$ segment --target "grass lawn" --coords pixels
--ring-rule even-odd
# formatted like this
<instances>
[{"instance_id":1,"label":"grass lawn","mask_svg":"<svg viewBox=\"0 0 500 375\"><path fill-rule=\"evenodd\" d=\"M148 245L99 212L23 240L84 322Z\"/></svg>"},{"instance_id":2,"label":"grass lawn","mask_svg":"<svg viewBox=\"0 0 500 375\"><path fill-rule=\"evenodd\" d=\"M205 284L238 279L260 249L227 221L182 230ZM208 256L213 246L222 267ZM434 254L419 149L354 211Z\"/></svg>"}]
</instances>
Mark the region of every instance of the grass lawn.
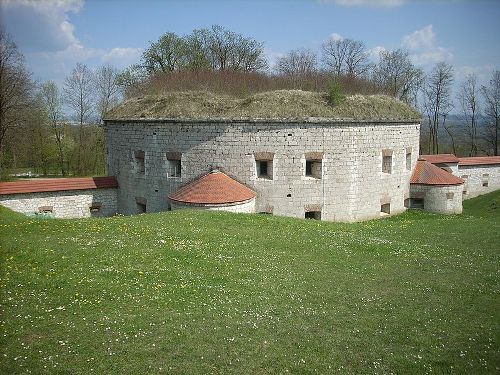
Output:
<instances>
[{"instance_id":1,"label":"grass lawn","mask_svg":"<svg viewBox=\"0 0 500 375\"><path fill-rule=\"evenodd\" d=\"M0 373L123 374L160 373L250 373L467 373L500 373L500 191L465 202L464 215L444 216L414 211L385 219L353 224L342 224L257 215L186 211L104 219L46 220L27 218L0 208Z\"/></svg>"}]
</instances>

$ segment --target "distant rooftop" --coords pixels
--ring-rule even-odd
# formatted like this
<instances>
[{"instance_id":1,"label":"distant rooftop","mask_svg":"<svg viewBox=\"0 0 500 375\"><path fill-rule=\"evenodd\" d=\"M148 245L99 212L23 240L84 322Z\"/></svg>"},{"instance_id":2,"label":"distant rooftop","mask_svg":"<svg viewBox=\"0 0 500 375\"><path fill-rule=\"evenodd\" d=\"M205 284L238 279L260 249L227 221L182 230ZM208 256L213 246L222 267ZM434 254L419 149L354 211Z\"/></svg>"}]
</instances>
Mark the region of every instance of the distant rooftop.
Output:
<instances>
[{"instance_id":1,"label":"distant rooftop","mask_svg":"<svg viewBox=\"0 0 500 375\"><path fill-rule=\"evenodd\" d=\"M372 95L368 96L358 95L348 96L339 105L330 105L326 93L295 90L280 90L260 93L242 99L225 95L206 92L173 92L156 96L146 96L129 99L114 108L108 113L107 120L154 119L223 119L232 120L257 119L290 120L296 119L309 120L314 119L380 121L418 121L422 117L417 111L406 104L392 97L381 95Z\"/></svg>"},{"instance_id":2,"label":"distant rooftop","mask_svg":"<svg viewBox=\"0 0 500 375\"><path fill-rule=\"evenodd\" d=\"M424 160L434 164L447 163L457 163L460 161L459 160L455 155L451 154L437 154L433 155L421 155L419 156L419 160Z\"/></svg>"},{"instance_id":3,"label":"distant rooftop","mask_svg":"<svg viewBox=\"0 0 500 375\"><path fill-rule=\"evenodd\" d=\"M9 182L0 182L0 195L7 195L25 193L52 192L57 191L85 190L105 188L114 188L118 187L118 183L115 177L111 176L105 177L95 177L73 178L38 179Z\"/></svg>"},{"instance_id":4,"label":"distant rooftop","mask_svg":"<svg viewBox=\"0 0 500 375\"><path fill-rule=\"evenodd\" d=\"M459 158L459 165L461 166L478 165L485 165L500 164L500 156L483 156L481 157L467 157Z\"/></svg>"}]
</instances>

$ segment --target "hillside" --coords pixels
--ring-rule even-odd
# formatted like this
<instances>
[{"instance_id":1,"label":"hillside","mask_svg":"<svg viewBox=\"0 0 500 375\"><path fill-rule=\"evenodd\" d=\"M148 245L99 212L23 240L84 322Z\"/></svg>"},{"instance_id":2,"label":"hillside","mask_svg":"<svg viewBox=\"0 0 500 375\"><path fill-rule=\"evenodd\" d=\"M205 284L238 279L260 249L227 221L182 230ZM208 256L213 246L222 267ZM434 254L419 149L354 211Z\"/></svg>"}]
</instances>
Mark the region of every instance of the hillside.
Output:
<instances>
[{"instance_id":1,"label":"hillside","mask_svg":"<svg viewBox=\"0 0 500 375\"><path fill-rule=\"evenodd\" d=\"M229 119L261 118L268 119L296 119L319 118L361 120L415 120L420 118L420 114L409 106L394 98L381 95L354 95L346 97L344 101L337 105L332 105L328 103L327 95L323 93L297 90L279 90L255 94L245 98L239 98L226 95L199 91L181 92L171 92L160 95L153 95L138 97L127 100L110 111L107 120L126 119L187 118L192 119L220 118Z\"/></svg>"},{"instance_id":2,"label":"hillside","mask_svg":"<svg viewBox=\"0 0 500 375\"><path fill-rule=\"evenodd\" d=\"M0 207L0 286L1 300L0 373L183 373L356 373L498 373L500 366L499 251L500 215L491 202L500 200L500 191L466 202L464 215L443 216L414 211L386 219L353 224L342 224L258 215L195 211L184 211L102 219L60 220L37 220L20 216Z\"/></svg>"}]
</instances>

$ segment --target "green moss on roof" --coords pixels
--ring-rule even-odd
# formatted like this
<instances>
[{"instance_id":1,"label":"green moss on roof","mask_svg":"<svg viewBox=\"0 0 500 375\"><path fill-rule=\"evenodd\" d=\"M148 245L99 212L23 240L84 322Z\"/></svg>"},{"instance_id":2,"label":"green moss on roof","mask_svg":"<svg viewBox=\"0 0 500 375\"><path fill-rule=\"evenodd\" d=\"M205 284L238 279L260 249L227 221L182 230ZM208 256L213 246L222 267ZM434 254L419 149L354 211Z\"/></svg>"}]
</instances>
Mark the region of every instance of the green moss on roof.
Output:
<instances>
[{"instance_id":1,"label":"green moss on roof","mask_svg":"<svg viewBox=\"0 0 500 375\"><path fill-rule=\"evenodd\" d=\"M382 95L373 95L367 96L359 95L347 96L343 102L334 106L328 103L327 95L323 93L295 90L281 90L259 93L242 99L220 94L215 94L207 92L172 92L158 96L148 96L133 98L123 102L108 113L107 120L132 119L155 119L170 118L193 119L295 119L322 118L344 120L415 120L421 117L417 111L406 104L394 98Z\"/></svg>"}]
</instances>

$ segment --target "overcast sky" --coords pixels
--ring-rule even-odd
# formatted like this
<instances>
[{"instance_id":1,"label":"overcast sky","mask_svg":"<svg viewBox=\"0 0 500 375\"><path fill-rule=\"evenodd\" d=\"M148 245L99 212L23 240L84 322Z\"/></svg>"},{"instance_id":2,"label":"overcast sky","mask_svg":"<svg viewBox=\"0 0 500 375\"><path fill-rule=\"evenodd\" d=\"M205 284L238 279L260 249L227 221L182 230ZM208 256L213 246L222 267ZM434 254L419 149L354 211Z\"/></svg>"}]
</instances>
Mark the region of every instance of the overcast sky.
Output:
<instances>
[{"instance_id":1,"label":"overcast sky","mask_svg":"<svg viewBox=\"0 0 500 375\"><path fill-rule=\"evenodd\" d=\"M365 42L375 58L380 50L404 47L410 51L413 62L427 70L440 61L446 61L454 66L458 83L467 73L477 73L481 82L487 82L492 71L500 69L500 1L494 0L290 0L213 0L156 1L122 0L0 0L1 22L17 43L21 52L25 55L28 67L38 81L53 80L60 84L78 61L93 67L109 62L121 69L139 60L142 51L150 42L169 30L183 36L195 29L217 24L264 42L266 54L271 62L291 49L305 47L319 52L321 43L332 37L347 37Z\"/></svg>"}]
</instances>

